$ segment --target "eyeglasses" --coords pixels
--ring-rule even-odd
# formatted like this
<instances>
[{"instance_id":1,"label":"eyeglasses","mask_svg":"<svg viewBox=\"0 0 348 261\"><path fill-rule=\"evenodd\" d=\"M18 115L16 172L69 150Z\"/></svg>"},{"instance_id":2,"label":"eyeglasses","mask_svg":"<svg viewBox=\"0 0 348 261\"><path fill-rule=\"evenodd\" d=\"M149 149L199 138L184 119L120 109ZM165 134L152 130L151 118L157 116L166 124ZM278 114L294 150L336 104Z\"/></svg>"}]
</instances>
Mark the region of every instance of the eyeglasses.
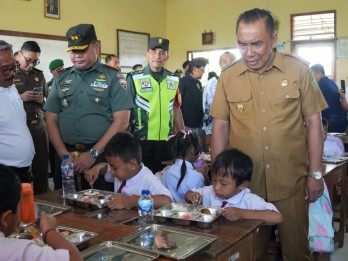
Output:
<instances>
[{"instance_id":1,"label":"eyeglasses","mask_svg":"<svg viewBox=\"0 0 348 261\"><path fill-rule=\"evenodd\" d=\"M14 72L16 72L16 69L17 71L19 65L17 64L19 63L15 63L15 65L11 67L3 68L0 69L0 72L4 75L2 76L7 76Z\"/></svg>"},{"instance_id":2,"label":"eyeglasses","mask_svg":"<svg viewBox=\"0 0 348 261\"><path fill-rule=\"evenodd\" d=\"M28 64L33 64L35 66L39 64L40 62L40 60L39 59L33 60L32 59L27 57L20 51L20 52L24 58L27 64L30 65Z\"/></svg>"}]
</instances>

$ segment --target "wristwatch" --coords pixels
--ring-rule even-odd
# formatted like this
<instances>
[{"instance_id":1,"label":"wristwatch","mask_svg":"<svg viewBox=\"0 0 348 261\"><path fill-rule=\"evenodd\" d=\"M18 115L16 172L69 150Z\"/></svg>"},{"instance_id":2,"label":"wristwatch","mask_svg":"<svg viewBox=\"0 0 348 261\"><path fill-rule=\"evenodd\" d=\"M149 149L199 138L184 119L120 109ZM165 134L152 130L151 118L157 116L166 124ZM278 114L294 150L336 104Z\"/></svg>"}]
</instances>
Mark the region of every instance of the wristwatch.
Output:
<instances>
[{"instance_id":1,"label":"wristwatch","mask_svg":"<svg viewBox=\"0 0 348 261\"><path fill-rule=\"evenodd\" d=\"M90 149L89 152L91 156L91 157L96 159L100 154L100 152L96 149L94 147Z\"/></svg>"},{"instance_id":2,"label":"wristwatch","mask_svg":"<svg viewBox=\"0 0 348 261\"><path fill-rule=\"evenodd\" d=\"M313 177L314 179L318 180L322 179L323 175L321 171L314 171L310 173L309 172L309 176Z\"/></svg>"}]
</instances>

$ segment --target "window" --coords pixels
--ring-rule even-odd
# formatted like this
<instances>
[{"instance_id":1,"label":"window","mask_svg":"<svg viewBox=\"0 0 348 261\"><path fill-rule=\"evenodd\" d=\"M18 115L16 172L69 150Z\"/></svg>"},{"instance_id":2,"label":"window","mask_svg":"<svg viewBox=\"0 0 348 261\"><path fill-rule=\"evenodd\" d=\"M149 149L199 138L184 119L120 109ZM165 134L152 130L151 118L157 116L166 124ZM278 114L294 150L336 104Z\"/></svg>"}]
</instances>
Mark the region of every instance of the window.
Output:
<instances>
[{"instance_id":1,"label":"window","mask_svg":"<svg viewBox=\"0 0 348 261\"><path fill-rule=\"evenodd\" d=\"M326 11L317 13L297 14L291 15L291 28L292 52L309 62L309 66L319 63L324 66L326 75L330 78L335 78L335 55L336 51L335 47L336 37L336 11Z\"/></svg>"},{"instance_id":2,"label":"window","mask_svg":"<svg viewBox=\"0 0 348 261\"><path fill-rule=\"evenodd\" d=\"M202 57L206 58L209 60L209 64L205 67L205 72L201 80L200 80L203 86L206 84L209 72L213 71L220 75L221 70L219 65L219 61L220 57L224 52L228 51L232 53L236 56L237 60L241 58L241 55L238 49L239 48L233 48L229 49L220 49L201 51L189 51L188 54L188 60L191 60L195 58Z\"/></svg>"}]
</instances>

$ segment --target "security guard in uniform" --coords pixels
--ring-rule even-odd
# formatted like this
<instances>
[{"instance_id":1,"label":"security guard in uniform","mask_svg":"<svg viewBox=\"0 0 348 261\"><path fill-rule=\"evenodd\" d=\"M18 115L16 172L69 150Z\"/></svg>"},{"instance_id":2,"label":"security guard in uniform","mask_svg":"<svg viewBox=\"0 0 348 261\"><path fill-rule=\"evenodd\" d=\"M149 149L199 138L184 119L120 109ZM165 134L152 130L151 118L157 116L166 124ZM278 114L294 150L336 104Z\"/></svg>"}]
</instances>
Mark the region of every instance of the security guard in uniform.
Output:
<instances>
[{"instance_id":1,"label":"security guard in uniform","mask_svg":"<svg viewBox=\"0 0 348 261\"><path fill-rule=\"evenodd\" d=\"M39 57L41 50L36 41L25 41L22 46L21 49L18 53L18 59L19 65L14 82L17 89L23 102L27 117L27 124L32 136L36 153L33 160L31 168L33 183L34 193L39 194L47 192L48 184L48 141L46 129L46 125L44 119L44 113L42 108L44 101L44 99L47 95L46 84L43 72L34 67L40 63Z\"/></svg>"},{"instance_id":2,"label":"security guard in uniform","mask_svg":"<svg viewBox=\"0 0 348 261\"><path fill-rule=\"evenodd\" d=\"M130 111L133 105L126 81L121 73L99 62L98 57L98 51L100 47L93 24L80 24L69 29L66 34L68 41L68 50L73 66L59 73L53 83L45 106L47 127L50 140L55 148L60 161L64 154L70 154L75 167L75 174L81 174L95 164L104 160L103 152L108 141L118 132L128 130ZM102 176L94 183L94 188L113 191L113 183L106 183ZM90 187L83 175L77 175L81 180L81 189L86 189ZM61 175L55 175L55 189L61 188ZM56 161L56 166L61 165Z\"/></svg>"},{"instance_id":3,"label":"security guard in uniform","mask_svg":"<svg viewBox=\"0 0 348 261\"><path fill-rule=\"evenodd\" d=\"M162 161L170 159L166 142L169 135L173 134L174 124L177 130L183 130L184 126L180 107L181 103L179 88L179 78L174 74L163 68L164 64L168 58L169 40L158 37L150 38L148 51L146 55L149 63L144 70L135 71L127 76L127 82L131 91L135 106L132 115L131 131L135 138L139 139L142 149L143 163L155 173L163 169Z\"/></svg>"}]
</instances>

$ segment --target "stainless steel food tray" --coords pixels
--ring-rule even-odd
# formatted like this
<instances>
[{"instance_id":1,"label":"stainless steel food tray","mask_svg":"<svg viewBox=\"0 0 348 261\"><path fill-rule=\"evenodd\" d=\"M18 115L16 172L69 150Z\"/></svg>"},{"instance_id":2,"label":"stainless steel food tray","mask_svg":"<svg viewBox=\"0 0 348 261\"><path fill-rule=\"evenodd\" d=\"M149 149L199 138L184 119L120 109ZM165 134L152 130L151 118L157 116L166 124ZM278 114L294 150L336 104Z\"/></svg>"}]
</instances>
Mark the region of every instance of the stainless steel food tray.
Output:
<instances>
[{"instance_id":1,"label":"stainless steel food tray","mask_svg":"<svg viewBox=\"0 0 348 261\"><path fill-rule=\"evenodd\" d=\"M113 192L94 189L92 193L90 189L86 189L88 190L85 190L70 194L62 196L66 200L67 204L72 205L76 205L84 208L88 208L90 207L94 209L100 209L106 206L106 203L109 199L114 193Z\"/></svg>"},{"instance_id":2,"label":"stainless steel food tray","mask_svg":"<svg viewBox=\"0 0 348 261\"><path fill-rule=\"evenodd\" d=\"M57 229L58 232L64 234L61 232L65 232L69 234L68 236L65 236L66 241L67 240L76 246L79 250L86 249L89 245L90 240L98 235L98 234L93 232L82 230L71 228L70 227L58 226Z\"/></svg>"},{"instance_id":3,"label":"stainless steel food tray","mask_svg":"<svg viewBox=\"0 0 348 261\"><path fill-rule=\"evenodd\" d=\"M64 212L72 208L69 206L65 206L60 204L49 202L37 200L36 199L34 203L35 211L35 217L37 218L40 216L41 212L45 212L46 214L51 216L55 216Z\"/></svg>"},{"instance_id":4,"label":"stainless steel food tray","mask_svg":"<svg viewBox=\"0 0 348 261\"><path fill-rule=\"evenodd\" d=\"M88 261L111 260L119 260L140 261L149 261L157 259L159 255L150 251L129 246L121 244L111 241L107 241L100 244L90 248L84 250L81 254L84 260Z\"/></svg>"},{"instance_id":5,"label":"stainless steel food tray","mask_svg":"<svg viewBox=\"0 0 348 261\"><path fill-rule=\"evenodd\" d=\"M143 230L135 232L116 241L138 249L146 249L154 253L178 260L182 260L187 258L193 255L198 252L202 249L209 245L216 240L216 236L212 235L206 234L174 228L156 224L148 227ZM161 249L157 248L153 239L151 243L151 235L153 238L160 233L164 234L172 241L176 243L176 247L171 249ZM146 239L150 238L150 240Z\"/></svg>"},{"instance_id":6,"label":"stainless steel food tray","mask_svg":"<svg viewBox=\"0 0 348 261\"><path fill-rule=\"evenodd\" d=\"M222 212L222 208L216 207L205 206L188 204L180 203L171 203L159 209L154 212L154 217L158 223L163 223L169 220L178 225L189 226L195 223L198 227L205 228L209 228L216 219L218 219ZM204 213L204 209L205 210L209 211L209 214Z\"/></svg>"},{"instance_id":7,"label":"stainless steel food tray","mask_svg":"<svg viewBox=\"0 0 348 261\"><path fill-rule=\"evenodd\" d=\"M322 161L326 163L331 163L335 164L343 162L348 160L348 157L323 157Z\"/></svg>"}]
</instances>

